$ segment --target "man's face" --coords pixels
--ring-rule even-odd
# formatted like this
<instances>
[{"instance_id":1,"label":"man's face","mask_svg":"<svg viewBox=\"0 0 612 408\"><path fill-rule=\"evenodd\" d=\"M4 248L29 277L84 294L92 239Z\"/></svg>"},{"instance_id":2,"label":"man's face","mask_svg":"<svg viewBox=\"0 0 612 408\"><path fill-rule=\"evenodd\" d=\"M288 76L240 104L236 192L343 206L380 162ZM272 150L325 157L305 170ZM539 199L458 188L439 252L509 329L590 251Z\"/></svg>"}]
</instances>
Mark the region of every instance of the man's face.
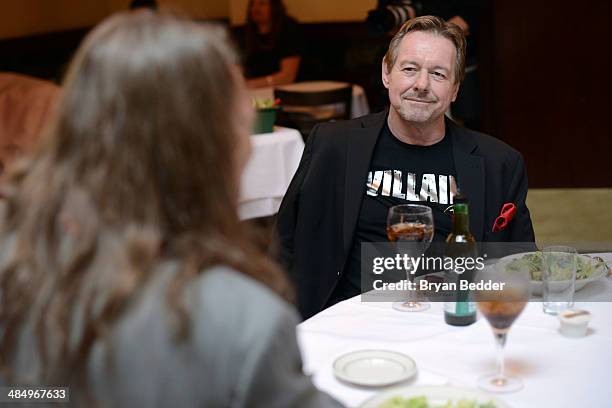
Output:
<instances>
[{"instance_id":1,"label":"man's face","mask_svg":"<svg viewBox=\"0 0 612 408\"><path fill-rule=\"evenodd\" d=\"M399 46L396 61L390 72L386 73L386 66L383 61L382 72L383 83L388 90L391 106L403 120L420 124L432 123L442 119L449 106L456 98L459 86L455 82L454 64L456 56L456 51L452 42L444 37L430 33L417 31L407 34L402 40Z\"/></svg>"}]
</instances>

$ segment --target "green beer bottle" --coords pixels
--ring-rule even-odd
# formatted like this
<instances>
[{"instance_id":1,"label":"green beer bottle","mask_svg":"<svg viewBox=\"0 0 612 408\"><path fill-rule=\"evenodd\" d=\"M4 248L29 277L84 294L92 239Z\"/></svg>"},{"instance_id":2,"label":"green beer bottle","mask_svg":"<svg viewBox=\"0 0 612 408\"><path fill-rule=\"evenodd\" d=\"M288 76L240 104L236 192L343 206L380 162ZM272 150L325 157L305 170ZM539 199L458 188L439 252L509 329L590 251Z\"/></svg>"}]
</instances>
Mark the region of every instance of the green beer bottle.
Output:
<instances>
[{"instance_id":1,"label":"green beer bottle","mask_svg":"<svg viewBox=\"0 0 612 408\"><path fill-rule=\"evenodd\" d=\"M456 259L470 257L474 258L477 254L476 240L469 230L469 211L468 200L466 197L458 195L454 199L452 219L452 230L446 240L446 256ZM455 326L466 326L476 322L476 307L469 290L460 290L460 280L471 282L473 281L474 270L466 270L460 274L455 270L447 272L447 278L452 282L456 283L458 289L453 292L453 301L444 302L444 317L447 324Z\"/></svg>"}]
</instances>

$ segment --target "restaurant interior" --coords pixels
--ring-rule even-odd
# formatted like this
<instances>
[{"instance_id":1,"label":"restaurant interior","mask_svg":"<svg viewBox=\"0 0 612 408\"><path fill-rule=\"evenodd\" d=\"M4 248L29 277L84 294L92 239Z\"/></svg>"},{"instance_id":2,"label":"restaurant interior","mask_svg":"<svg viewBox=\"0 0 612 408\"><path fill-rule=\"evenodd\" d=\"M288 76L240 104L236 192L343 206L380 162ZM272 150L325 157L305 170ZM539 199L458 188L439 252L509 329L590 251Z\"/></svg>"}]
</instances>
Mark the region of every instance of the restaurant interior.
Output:
<instances>
[{"instance_id":1,"label":"restaurant interior","mask_svg":"<svg viewBox=\"0 0 612 408\"><path fill-rule=\"evenodd\" d=\"M606 154L612 150L609 129L605 121L608 103L605 99L611 89L611 81L599 77L599 42L594 38L607 39L604 19L610 8L607 2L593 1L577 15L566 8L523 2L481 2L481 27L479 35L479 63L482 101L478 129L510 144L524 154L529 176L529 202L537 237L543 241L612 241L612 228L600 228L596 226L612 225L612 212L606 210L612 199L612 175ZM386 101L380 90L377 56L387 47L388 37L370 34L364 22L368 11L376 7L376 0L363 0L330 2L323 0L287 1L287 11L302 24L306 42L297 81L328 80L359 84L365 91L370 110L374 112L384 109ZM16 2L3 2L0 25L0 71L18 73L59 84L68 62L84 36L95 24L111 13L126 10L130 2L126 0L87 2L75 0L27 0ZM246 18L247 1L243 0L161 0L158 4L184 13L199 21L215 21L226 25L239 37ZM571 223L561 222L573 213ZM564 57L573 61L569 66L562 61Z\"/></svg>"},{"instance_id":2,"label":"restaurant interior","mask_svg":"<svg viewBox=\"0 0 612 408\"><path fill-rule=\"evenodd\" d=\"M569 6L562 2L476 1L476 23L467 37L471 103L466 114L447 112L458 124L500 139L521 153L528 173L527 202L538 246L569 242L579 253L600 254L608 276L589 285L573 298L591 319L584 340L563 335L563 319L541 313L541 305L530 303L513 328L506 350L506 370L522 380L522 390L493 395L491 405L472 405L476 407L605 407L610 397L605 397L612 358L612 325L609 317L612 294L612 134L608 120L612 82L607 66L612 6L607 1L589 1ZM368 15L382 6L378 0L283 0L286 12L299 26L299 62L293 74L263 75L249 85L257 122L251 136L251 155L242 173L237 210L241 222L263 229L265 250L273 251L276 244L273 234L276 215L299 164L310 132L317 123L352 119L388 109L389 99L379 73L392 35L374 27ZM442 388L445 398L480 400L476 377L495 368L493 345L487 324L469 326L470 333L432 320L441 316L441 308L432 306L429 311L401 314L384 303L359 303L359 296L334 305L296 326L304 372L312 377L315 386L345 406L426 408L443 405L392 405L388 399L394 386L404 387L406 398L415 396L413 388L435 400ZM35 151L61 95L64 78L73 56L91 30L110 15L130 10L130 0L2 0L0 7L0 170L4 174L13 163ZM242 58L249 46L248 0L157 0L153 13L169 12L199 23L224 27ZM381 1L400 7L426 2ZM402 330L402 318L415 318L407 330ZM408 361L384 354L393 352L408 354ZM230 406L259 406L256 399ZM403 373L396 381L390 361ZM381 352L363 356L346 354L368 351ZM285 404L273 406L308 406L295 401ZM325 399L311 406L332 406ZM452 387L463 391L457 395L447 390Z\"/></svg>"}]
</instances>

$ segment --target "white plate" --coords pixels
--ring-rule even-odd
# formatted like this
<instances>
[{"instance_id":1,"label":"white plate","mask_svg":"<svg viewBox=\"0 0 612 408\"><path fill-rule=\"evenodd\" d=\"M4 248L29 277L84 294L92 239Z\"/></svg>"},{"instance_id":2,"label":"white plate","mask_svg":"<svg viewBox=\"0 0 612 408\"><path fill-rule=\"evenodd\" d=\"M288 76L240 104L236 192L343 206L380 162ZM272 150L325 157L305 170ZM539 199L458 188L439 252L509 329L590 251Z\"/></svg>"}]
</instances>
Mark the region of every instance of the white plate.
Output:
<instances>
[{"instance_id":1,"label":"white plate","mask_svg":"<svg viewBox=\"0 0 612 408\"><path fill-rule=\"evenodd\" d=\"M585 287L587 284L597 280L607 274L607 270L603 262L594 272L589 278L583 279L576 279L575 284L575 291L578 291ZM543 291L542 286L542 281L536 280L531 280L530 284L531 290L531 295L542 296ZM534 252L526 252L510 255L502 258L499 260L511 260L517 258L521 258L527 254L531 254ZM578 256L585 258L593 263L597 262L592 258L578 253Z\"/></svg>"},{"instance_id":2,"label":"white plate","mask_svg":"<svg viewBox=\"0 0 612 408\"><path fill-rule=\"evenodd\" d=\"M349 353L341 356L336 359L333 364L333 371L336 377L341 380L356 385L373 387L378 386L385 386L397 383L408 379L414 376L417 371L416 363L408 356L397 352L381 350L363 350Z\"/></svg>"},{"instance_id":3,"label":"white plate","mask_svg":"<svg viewBox=\"0 0 612 408\"><path fill-rule=\"evenodd\" d=\"M410 387L400 387L383 392L365 401L360 407L363 408L377 408L382 404L391 398L398 396L404 398L410 398L422 396L427 397L430 404L444 404L450 401L456 402L462 399L475 400L479 403L493 402L497 408L510 408L510 406L497 398L484 392L473 389L459 387L443 386L430 386Z\"/></svg>"}]
</instances>

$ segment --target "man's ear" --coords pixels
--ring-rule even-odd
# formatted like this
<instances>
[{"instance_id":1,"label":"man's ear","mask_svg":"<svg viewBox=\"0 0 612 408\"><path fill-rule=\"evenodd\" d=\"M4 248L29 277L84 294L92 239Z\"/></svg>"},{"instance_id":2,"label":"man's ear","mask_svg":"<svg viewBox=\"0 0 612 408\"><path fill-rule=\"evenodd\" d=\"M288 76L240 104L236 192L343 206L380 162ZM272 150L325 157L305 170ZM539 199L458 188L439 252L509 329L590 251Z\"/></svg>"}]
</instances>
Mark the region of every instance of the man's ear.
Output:
<instances>
[{"instance_id":1,"label":"man's ear","mask_svg":"<svg viewBox=\"0 0 612 408\"><path fill-rule=\"evenodd\" d=\"M453 96L451 102L455 102L455 101L457 97L460 86L460 83L456 83L455 85L454 83L454 91Z\"/></svg>"},{"instance_id":2,"label":"man's ear","mask_svg":"<svg viewBox=\"0 0 612 408\"><path fill-rule=\"evenodd\" d=\"M384 58L383 59L381 65L382 82L385 88L388 89L389 87L389 76L387 72L386 71L386 66Z\"/></svg>"}]
</instances>

